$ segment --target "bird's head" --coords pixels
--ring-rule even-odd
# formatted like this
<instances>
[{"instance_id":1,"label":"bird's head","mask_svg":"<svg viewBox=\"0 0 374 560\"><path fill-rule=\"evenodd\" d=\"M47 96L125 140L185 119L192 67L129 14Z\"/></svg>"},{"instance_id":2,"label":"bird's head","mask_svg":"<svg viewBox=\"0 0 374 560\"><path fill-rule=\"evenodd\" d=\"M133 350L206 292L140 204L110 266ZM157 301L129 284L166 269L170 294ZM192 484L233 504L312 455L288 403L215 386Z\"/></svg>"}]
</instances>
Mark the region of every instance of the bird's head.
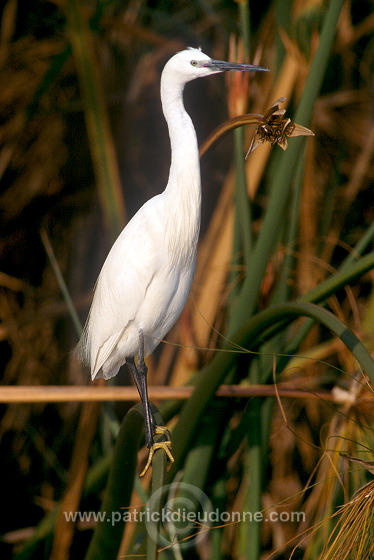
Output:
<instances>
[{"instance_id":1,"label":"bird's head","mask_svg":"<svg viewBox=\"0 0 374 560\"><path fill-rule=\"evenodd\" d=\"M165 65L164 72L173 75L174 79L178 79L182 83L186 83L197 78L230 70L245 71L268 71L267 68L246 64L234 63L211 59L199 49L191 47L174 55Z\"/></svg>"}]
</instances>

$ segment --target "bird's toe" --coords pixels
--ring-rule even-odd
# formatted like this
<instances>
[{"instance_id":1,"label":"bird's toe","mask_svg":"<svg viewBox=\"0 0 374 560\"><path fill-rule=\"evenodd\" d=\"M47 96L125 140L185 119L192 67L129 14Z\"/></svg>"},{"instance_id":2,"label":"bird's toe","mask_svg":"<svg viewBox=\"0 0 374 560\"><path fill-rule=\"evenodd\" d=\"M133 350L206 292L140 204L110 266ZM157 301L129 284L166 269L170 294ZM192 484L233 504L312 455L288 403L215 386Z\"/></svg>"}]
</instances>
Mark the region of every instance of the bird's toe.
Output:
<instances>
[{"instance_id":1,"label":"bird's toe","mask_svg":"<svg viewBox=\"0 0 374 560\"><path fill-rule=\"evenodd\" d=\"M155 425L154 435L162 435L168 439L165 441L159 441L155 442L150 446L149 451L147 462L143 470L139 476L142 477L145 475L152 463L153 458L155 451L159 449L163 449L171 463L175 462L171 451L172 447L171 438L169 430L165 426L161 426Z\"/></svg>"}]
</instances>

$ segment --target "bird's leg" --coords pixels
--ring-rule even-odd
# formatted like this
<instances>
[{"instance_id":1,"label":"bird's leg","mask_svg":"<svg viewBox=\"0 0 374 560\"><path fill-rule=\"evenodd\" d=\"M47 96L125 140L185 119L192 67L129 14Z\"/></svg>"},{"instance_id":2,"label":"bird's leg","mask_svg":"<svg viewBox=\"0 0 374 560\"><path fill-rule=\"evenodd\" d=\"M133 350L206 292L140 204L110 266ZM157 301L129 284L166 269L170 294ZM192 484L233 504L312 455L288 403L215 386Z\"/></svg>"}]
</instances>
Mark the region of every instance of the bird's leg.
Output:
<instances>
[{"instance_id":1,"label":"bird's leg","mask_svg":"<svg viewBox=\"0 0 374 560\"><path fill-rule=\"evenodd\" d=\"M126 360L139 393L143 406L145 426L145 438L147 447L150 449L154 443L153 436L155 425L155 421L149 406L147 384L147 368L144 362L142 367L136 366L133 358L127 358Z\"/></svg>"},{"instance_id":2,"label":"bird's leg","mask_svg":"<svg viewBox=\"0 0 374 560\"><path fill-rule=\"evenodd\" d=\"M148 397L147 378L148 369L145 363L144 356L144 336L142 331L139 331L139 345L138 364L136 366L133 358L127 358L126 360L133 377L139 393L143 406L145 421L145 434L146 444L149 450L149 456L145 467L139 477L144 476L152 462L153 455L156 450L162 448L166 453L172 463L174 459L171 453L171 442L169 430L164 426L157 426L152 412L150 408ZM155 442L152 436L157 434L164 435L168 441Z\"/></svg>"}]
</instances>

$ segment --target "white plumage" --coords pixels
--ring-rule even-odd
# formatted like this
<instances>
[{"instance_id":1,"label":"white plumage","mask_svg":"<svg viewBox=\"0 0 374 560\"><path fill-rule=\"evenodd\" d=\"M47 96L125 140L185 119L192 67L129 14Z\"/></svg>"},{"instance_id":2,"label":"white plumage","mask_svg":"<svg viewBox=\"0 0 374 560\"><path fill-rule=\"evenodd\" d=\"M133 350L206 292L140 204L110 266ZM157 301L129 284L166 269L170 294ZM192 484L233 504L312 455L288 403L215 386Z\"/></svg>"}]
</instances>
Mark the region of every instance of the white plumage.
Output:
<instances>
[{"instance_id":1,"label":"white plumage","mask_svg":"<svg viewBox=\"0 0 374 560\"><path fill-rule=\"evenodd\" d=\"M146 431L154 432L155 423L149 409L146 392L146 368L141 358L137 369L132 358L143 353L142 345L144 340L144 355L150 354L165 336L177 320L187 300L195 268L197 240L199 235L201 194L199 157L196 134L192 122L183 105L183 90L186 83L197 78L228 70L266 70L260 67L217 61L213 60L199 50L190 48L175 55L165 65L161 79L161 96L163 112L168 125L172 154L170 171L167 186L163 192L146 202L126 226L114 244L102 268L96 285L91 309L78 349L79 356L91 367L92 380L99 377L108 379L116 375L120 367L127 361L141 395L146 417ZM152 446L152 434L148 433L146 439L148 447ZM144 366L145 371L140 372L139 366Z\"/></svg>"}]
</instances>

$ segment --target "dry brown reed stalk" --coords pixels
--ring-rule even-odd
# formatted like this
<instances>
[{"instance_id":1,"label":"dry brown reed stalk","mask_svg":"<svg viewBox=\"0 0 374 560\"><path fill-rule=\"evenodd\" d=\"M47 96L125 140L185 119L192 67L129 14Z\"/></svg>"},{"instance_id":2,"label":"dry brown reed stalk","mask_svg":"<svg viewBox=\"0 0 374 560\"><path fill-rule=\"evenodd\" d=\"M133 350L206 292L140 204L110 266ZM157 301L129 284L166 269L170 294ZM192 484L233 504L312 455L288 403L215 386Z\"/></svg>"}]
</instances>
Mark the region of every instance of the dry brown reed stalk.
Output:
<instances>
[{"instance_id":1,"label":"dry brown reed stalk","mask_svg":"<svg viewBox=\"0 0 374 560\"><path fill-rule=\"evenodd\" d=\"M85 386L0 386L0 403L38 403L69 402L138 401L139 397L136 388L124 386L117 387L108 385L97 384ZM277 396L292 398L318 398L328 400L335 400L329 391L317 390L305 383L293 384L288 382L280 385L221 385L216 392L218 397L233 398L246 398L254 396ZM150 386L149 391L149 398L154 401L183 400L190 398L194 390L192 386Z\"/></svg>"},{"instance_id":2,"label":"dry brown reed stalk","mask_svg":"<svg viewBox=\"0 0 374 560\"><path fill-rule=\"evenodd\" d=\"M326 399L316 400L310 409L308 399L292 400L286 400L278 398L278 407L274 410L269 444L270 462L272 474L266 492L266 503L269 508L268 516L272 508L285 516L286 521L280 524L272 522L270 517L267 525L267 538L273 549L286 548L289 540L298 533L304 519L303 491L306 473L312 471L319 458L321 451L315 443L314 431L322 419L327 421L331 415ZM292 518L292 512L301 512L300 518Z\"/></svg>"},{"instance_id":3,"label":"dry brown reed stalk","mask_svg":"<svg viewBox=\"0 0 374 560\"><path fill-rule=\"evenodd\" d=\"M374 422L373 408L366 405L366 397L374 393L363 377L359 376L357 380L353 379L349 391L335 390L335 395L341 399L341 409L333 416L326 429L326 435L321 434L321 440L324 450L309 497L305 503L306 522L302 528L304 530L308 526L313 532L307 542L305 560L315 557L317 551L328 550L331 542L332 529L337 521L329 521L330 515L334 515L337 507L346 502L339 524L347 530L349 523L344 512L348 514L356 503L354 498L350 501L349 497L365 482L364 469L354 468L344 460L340 454L371 460L374 446L373 428ZM353 524L351 534L355 533L363 539L364 535L360 534L362 519L357 519L357 525ZM352 541L347 539L346 544L350 554L353 554ZM318 531L313 531L314 524L318 527ZM344 558L337 553L336 558ZM368 516L370 512L363 508Z\"/></svg>"},{"instance_id":4,"label":"dry brown reed stalk","mask_svg":"<svg viewBox=\"0 0 374 560\"><path fill-rule=\"evenodd\" d=\"M357 396L352 391L335 415L331 409L342 396L319 390L313 393L313 389L333 380L336 372L315 360L330 361L346 371L354 371L349 358L337 340L322 342L317 331L306 361L295 357L281 376L296 388L294 392L282 385L277 387L288 426L279 414L275 416L272 431L272 479L264 499L265 508L308 487L307 526L323 517L325 505L333 499L342 480L347 506L347 518L350 511L360 519L364 531L366 520L349 494L362 483L361 471L338 460L339 449L362 458L362 445L373 449L371 432L364 425L371 427L373 394L366 388ZM79 97L70 67L65 69L62 77L68 81L67 89L57 81L39 101L41 110L27 123L26 113L53 56L66 46L58 39L42 41L27 37L13 42L18 3L8 0L2 17L0 49L0 66L3 78L0 93L0 176L8 186L1 191L0 201L9 225L41 197L45 201L55 198L60 205L63 183L59 172L65 161L64 112ZM331 257L341 231L343 213L334 212L337 218L327 232L319 230L318 215L325 190L335 170L336 152L329 148L338 141L346 142L348 158L341 162L339 169L346 177L346 185L339 188L337 208L346 211L356 196L367 189L367 180L372 177L372 140L368 126L367 91L348 90L322 97L317 103L313 129L325 143L322 154L312 142L308 142L300 242L295 249L300 263L293 288L299 294L315 285L317 268L321 270L321 278L329 273ZM18 397L24 404L11 404L3 418L0 431L15 430L21 437L14 444L21 471L26 472L31 459L22 448L27 436L23 432L32 414L42 413L46 402L60 402L61 394L50 383L66 382L66 348L62 356L60 334L55 316L51 311L61 300L57 286L50 271L42 273L38 288L30 287L27 267L20 272L8 270L8 276L0 275L0 341L8 343L12 355L5 372L5 384L41 385ZM183 384L201 364L209 359L212 347L219 346L219 332L224 331L225 309L228 290L227 280L232 254L232 209L233 179L231 170L227 175L219 202L208 232L201 244L194 293L182 318L169 340L194 349L164 344L156 370L150 368L152 382L163 384L173 370L172 384ZM111 49L105 42L108 37L135 60L146 43L160 46L160 58L168 50L180 50L163 36L138 26L139 3L132 2L123 17L103 19L106 35L101 52L104 59ZM274 83L257 90L249 110L261 113L277 98L284 97L297 102L308 68L308 61L293 40L285 36L284 43L287 52L283 66ZM356 41L374 30L373 15L355 28L348 19L348 2L338 30L337 53L349 61ZM67 494L64 507L77 509L90 443L85 439L85 449L80 451L78 438L75 443L77 449L69 475L73 494ZM272 147L264 145L247 160L246 169L250 199L254 199L264 178ZM363 314L366 302L361 296L360 287L353 287L358 312L347 296L332 303L339 316L345 317L350 324ZM225 397L274 396L276 387L221 387L219 394ZM97 400L100 391L93 395L95 387L64 387L64 401ZM282 546L297 527L265 524L268 528L267 542ZM237 491L243 452L240 448L232 461L228 488L232 497L243 498ZM190 388L164 388L150 389L150 398L161 401L165 398L188 398ZM100 400L134 399L135 389L101 387ZM0 252L10 253L22 246L20 229L0 241ZM72 533L61 524L54 543L66 556ZM38 434L34 441L37 457L47 456L50 451L45 434ZM259 44L273 45L274 29L268 25ZM228 555L233 553L236 537L232 527L227 529ZM147 69L151 79L159 82L154 57ZM328 436L321 432L323 451L318 437L322 425L333 418ZM356 65L362 76L368 76L369 66L365 58ZM64 264L69 248L59 247L59 260ZM298 507L299 496L295 496L283 508ZM243 152L250 144L253 129L249 127ZM214 48L216 53L224 49L221 35ZM304 9L305 3L300 0L293 3L295 11ZM51 501L61 489L61 484L51 490ZM205 20L198 25L206 31L212 23ZM271 290L272 278L270 268L266 282ZM372 506L371 495L359 497ZM348 540L355 531L346 525ZM324 245L324 253L318 253L318 244ZM317 486L312 488L315 467ZM323 540L329 545L327 528ZM274 71L265 78L275 79ZM77 405L69 405L70 413Z\"/></svg>"},{"instance_id":5,"label":"dry brown reed stalk","mask_svg":"<svg viewBox=\"0 0 374 560\"><path fill-rule=\"evenodd\" d=\"M284 97L288 100L292 98L296 84L299 84L300 78L305 76L305 71L300 66L295 58L291 54L287 54L281 68L276 80L269 88L269 83L264 91L265 97L259 96L253 111L263 113L264 110L269 107L274 100ZM257 150L255 157L248 158L246 164L246 169L247 183L251 200L254 199L262 178L266 170L266 166L273 147L268 144L261 146L261 150ZM247 144L250 145L250 140L253 136L254 131L250 128L247 133ZM283 107L287 108L287 101Z\"/></svg>"},{"instance_id":6,"label":"dry brown reed stalk","mask_svg":"<svg viewBox=\"0 0 374 560\"><path fill-rule=\"evenodd\" d=\"M87 402L82 406L72 457L69 469L68 479L63 498L60 502L55 527L52 548L50 556L51 560L66 560L70 557L69 553L73 538L75 529L75 524L66 520L66 514L77 511L79 507L84 483L88 468L92 442L97 430L97 422L99 417L100 405L95 402Z\"/></svg>"},{"instance_id":7,"label":"dry brown reed stalk","mask_svg":"<svg viewBox=\"0 0 374 560\"><path fill-rule=\"evenodd\" d=\"M350 457L341 449L355 450L356 455L371 458L374 438L370 427L373 421L373 409L369 403L373 397L373 392L363 377L360 382L353 380L349 391L333 389L335 403L340 403L338 411L333 414L332 404L328 401L279 400L280 409L273 414L272 436L270 440L272 475L264 500L264 505L283 513L289 521L279 524L269 522L265 527L268 540L277 553L291 549L297 541L292 557L297 548L306 548L304 560L319 558L328 559L341 558L337 542L343 551L344 531L357 535L357 540L365 541L365 533L357 526L350 528L347 520L355 497L338 512L336 508L343 500L347 502L354 489L363 484L362 471L346 468L340 456ZM321 442L315 439L315 429L324 424L328 433L321 432ZM368 498L362 515L368 523L371 513ZM356 550L349 536L345 548L354 554ZM292 512L301 512L300 517L293 520ZM374 464L359 460L364 466ZM338 522L338 530L334 533L334 524ZM309 492L309 497L305 500L305 492ZM353 526L354 516L349 519ZM295 464L295 456L300 459ZM346 557L362 558L354 555ZM325 558L322 550L328 553ZM370 542L370 534L366 542Z\"/></svg>"},{"instance_id":8,"label":"dry brown reed stalk","mask_svg":"<svg viewBox=\"0 0 374 560\"><path fill-rule=\"evenodd\" d=\"M340 560L347 560L353 558L364 560L371 560L374 555L373 523L374 521L374 480L355 493L354 497L341 507L338 513L339 517L336 529L329 538L325 549L320 557L320 560L335 560L337 557Z\"/></svg>"}]
</instances>

